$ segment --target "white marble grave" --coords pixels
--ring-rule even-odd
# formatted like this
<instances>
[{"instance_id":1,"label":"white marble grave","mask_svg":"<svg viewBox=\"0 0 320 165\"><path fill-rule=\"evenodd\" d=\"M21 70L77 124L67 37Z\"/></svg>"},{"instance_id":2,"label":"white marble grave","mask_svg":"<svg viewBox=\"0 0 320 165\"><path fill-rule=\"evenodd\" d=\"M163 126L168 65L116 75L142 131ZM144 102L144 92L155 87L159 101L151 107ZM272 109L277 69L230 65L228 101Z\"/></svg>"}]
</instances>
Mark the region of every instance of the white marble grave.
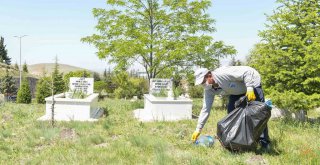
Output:
<instances>
[{"instance_id":1,"label":"white marble grave","mask_svg":"<svg viewBox=\"0 0 320 165\"><path fill-rule=\"evenodd\" d=\"M54 106L54 119L58 121L73 121L71 120L80 121L97 121L99 117L103 116L103 110L99 108L97 104L98 102L98 94L93 92L93 78L79 78L71 77L70 80L70 89L74 91L81 91L87 95L87 97L80 99L73 99L67 96L73 92L68 92L55 95L54 98L55 103ZM51 95L50 97L45 98L46 104L46 114L37 120L52 120L52 103L53 99Z\"/></svg>"},{"instance_id":2,"label":"white marble grave","mask_svg":"<svg viewBox=\"0 0 320 165\"><path fill-rule=\"evenodd\" d=\"M192 118L192 100L188 98L179 97L175 99L170 95L172 92L172 81L169 79L151 79L150 84L150 94L144 94L144 109L138 109L134 111L134 117L141 121L172 121L183 120ZM169 97L156 97L151 93L160 92L163 88L169 92Z\"/></svg>"}]
</instances>

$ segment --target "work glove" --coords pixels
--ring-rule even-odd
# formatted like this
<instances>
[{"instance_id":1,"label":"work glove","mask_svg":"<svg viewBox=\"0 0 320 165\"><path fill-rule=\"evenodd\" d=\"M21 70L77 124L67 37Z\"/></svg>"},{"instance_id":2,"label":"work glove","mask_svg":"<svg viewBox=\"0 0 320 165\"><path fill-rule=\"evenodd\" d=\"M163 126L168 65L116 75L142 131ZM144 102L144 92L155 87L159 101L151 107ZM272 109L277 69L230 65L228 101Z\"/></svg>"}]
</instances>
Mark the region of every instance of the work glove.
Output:
<instances>
[{"instance_id":1,"label":"work glove","mask_svg":"<svg viewBox=\"0 0 320 165\"><path fill-rule=\"evenodd\" d=\"M253 87L247 87L247 90L246 95L248 99L248 101L254 101L256 98L256 96L255 96Z\"/></svg>"},{"instance_id":2,"label":"work glove","mask_svg":"<svg viewBox=\"0 0 320 165\"><path fill-rule=\"evenodd\" d=\"M192 142L195 142L199 136L200 134L200 132L196 130L192 135L192 139L191 137Z\"/></svg>"}]
</instances>

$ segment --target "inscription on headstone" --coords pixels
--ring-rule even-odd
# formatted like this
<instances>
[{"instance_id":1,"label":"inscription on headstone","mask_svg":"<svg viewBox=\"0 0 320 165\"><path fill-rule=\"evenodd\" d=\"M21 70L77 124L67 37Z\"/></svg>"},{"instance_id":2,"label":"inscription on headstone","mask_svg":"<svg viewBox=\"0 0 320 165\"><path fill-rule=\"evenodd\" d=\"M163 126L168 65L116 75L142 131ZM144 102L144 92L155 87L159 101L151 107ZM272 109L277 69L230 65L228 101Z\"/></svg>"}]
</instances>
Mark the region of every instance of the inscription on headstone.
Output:
<instances>
[{"instance_id":1,"label":"inscription on headstone","mask_svg":"<svg viewBox=\"0 0 320 165\"><path fill-rule=\"evenodd\" d=\"M158 93L162 90L171 90L172 88L172 80L170 79L151 79L150 82L150 93Z\"/></svg>"},{"instance_id":2,"label":"inscription on headstone","mask_svg":"<svg viewBox=\"0 0 320 165\"><path fill-rule=\"evenodd\" d=\"M87 94L92 94L93 92L94 79L92 78L76 77L72 77L70 78L70 82L69 86L71 91L81 91Z\"/></svg>"}]
</instances>

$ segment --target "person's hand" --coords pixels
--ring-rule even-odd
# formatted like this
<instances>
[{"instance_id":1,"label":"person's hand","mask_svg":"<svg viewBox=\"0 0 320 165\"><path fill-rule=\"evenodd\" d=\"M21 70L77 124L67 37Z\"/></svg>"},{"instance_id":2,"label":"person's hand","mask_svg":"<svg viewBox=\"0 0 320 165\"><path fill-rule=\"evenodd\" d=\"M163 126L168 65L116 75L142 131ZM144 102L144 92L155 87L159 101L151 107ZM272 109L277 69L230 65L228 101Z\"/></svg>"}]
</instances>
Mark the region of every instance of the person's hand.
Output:
<instances>
[{"instance_id":1,"label":"person's hand","mask_svg":"<svg viewBox=\"0 0 320 165\"><path fill-rule=\"evenodd\" d=\"M192 139L191 137L192 142L195 142L199 136L200 134L200 132L199 131L195 131L192 135Z\"/></svg>"},{"instance_id":2,"label":"person's hand","mask_svg":"<svg viewBox=\"0 0 320 165\"><path fill-rule=\"evenodd\" d=\"M251 87L247 87L247 90L246 95L248 99L248 101L253 101L257 98L256 97L254 93L254 89Z\"/></svg>"}]
</instances>

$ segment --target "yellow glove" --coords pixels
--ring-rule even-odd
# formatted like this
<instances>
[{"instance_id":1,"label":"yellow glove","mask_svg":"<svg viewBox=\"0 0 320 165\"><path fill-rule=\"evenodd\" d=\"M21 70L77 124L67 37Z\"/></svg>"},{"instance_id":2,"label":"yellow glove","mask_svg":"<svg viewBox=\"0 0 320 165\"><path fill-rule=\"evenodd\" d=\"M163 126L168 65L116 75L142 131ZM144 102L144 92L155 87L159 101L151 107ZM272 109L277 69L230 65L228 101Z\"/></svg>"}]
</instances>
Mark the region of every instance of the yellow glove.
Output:
<instances>
[{"instance_id":1,"label":"yellow glove","mask_svg":"<svg viewBox=\"0 0 320 165\"><path fill-rule=\"evenodd\" d=\"M256 97L254 93L254 89L251 87L247 87L247 91L246 95L248 99L248 101L252 101L256 100Z\"/></svg>"},{"instance_id":2,"label":"yellow glove","mask_svg":"<svg viewBox=\"0 0 320 165\"><path fill-rule=\"evenodd\" d=\"M200 134L200 132L199 131L195 131L192 135L192 139L191 137L192 142L195 142L199 136Z\"/></svg>"}]
</instances>

